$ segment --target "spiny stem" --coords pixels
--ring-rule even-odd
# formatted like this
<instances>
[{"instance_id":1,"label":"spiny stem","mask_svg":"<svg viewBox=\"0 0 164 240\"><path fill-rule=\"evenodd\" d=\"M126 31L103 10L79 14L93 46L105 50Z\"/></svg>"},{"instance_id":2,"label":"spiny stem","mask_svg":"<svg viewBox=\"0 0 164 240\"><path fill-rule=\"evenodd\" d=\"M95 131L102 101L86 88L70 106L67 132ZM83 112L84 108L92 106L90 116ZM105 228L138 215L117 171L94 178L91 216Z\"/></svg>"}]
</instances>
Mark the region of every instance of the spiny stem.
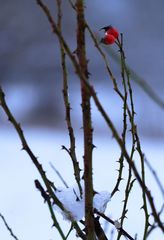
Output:
<instances>
[{"instance_id":1,"label":"spiny stem","mask_svg":"<svg viewBox=\"0 0 164 240\"><path fill-rule=\"evenodd\" d=\"M110 218L108 217L104 214L100 212L95 209L94 208L94 212L98 215L100 216L107 221L113 225L115 225L115 221L114 221ZM123 235L127 238L131 240L134 240L134 238L130 236L131 235L127 233L129 232L127 232L121 227L120 226L119 230L121 233Z\"/></svg>"},{"instance_id":2,"label":"spiny stem","mask_svg":"<svg viewBox=\"0 0 164 240\"><path fill-rule=\"evenodd\" d=\"M82 109L83 123L84 145L84 174L85 196L85 224L87 235L87 240L94 240L95 238L94 220L93 215L93 189L92 166L92 156L93 146L92 142L93 134L91 115L91 107L90 100L91 96L90 92L85 84L83 80L80 75L82 105L81 103ZM84 5L84 1L82 0L77 0L76 2L77 24L77 51L76 49L79 65L79 67L81 71L82 72L86 82L88 82L88 78L89 76L88 72L86 55L85 34L85 26Z\"/></svg>"},{"instance_id":3,"label":"spiny stem","mask_svg":"<svg viewBox=\"0 0 164 240\"><path fill-rule=\"evenodd\" d=\"M72 161L73 165L75 179L79 188L79 190L81 198L82 198L82 193L83 195L82 188L80 182L80 171L79 163L77 160L75 148L75 137L71 119L71 115L70 110L71 110L69 98L68 89L68 77L66 64L65 57L65 52L62 41L59 39L60 48L61 62L63 77L63 96L65 108L65 117L69 135L70 141L70 147L69 151L68 151ZM62 17L61 4L61 0L56 0L57 4L58 16L58 21L57 25L60 32L62 32Z\"/></svg>"}]
</instances>

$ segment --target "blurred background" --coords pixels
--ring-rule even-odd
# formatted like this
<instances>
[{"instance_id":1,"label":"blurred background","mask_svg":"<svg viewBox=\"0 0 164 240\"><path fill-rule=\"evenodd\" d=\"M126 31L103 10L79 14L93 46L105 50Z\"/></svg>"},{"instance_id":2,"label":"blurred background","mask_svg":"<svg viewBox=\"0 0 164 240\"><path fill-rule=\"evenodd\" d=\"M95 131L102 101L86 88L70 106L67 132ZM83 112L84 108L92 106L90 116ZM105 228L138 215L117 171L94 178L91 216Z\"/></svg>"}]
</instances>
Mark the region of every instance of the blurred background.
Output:
<instances>
[{"instance_id":1,"label":"blurred background","mask_svg":"<svg viewBox=\"0 0 164 240\"><path fill-rule=\"evenodd\" d=\"M16 117L24 125L34 126L53 127L63 129L64 124L63 102L61 88L62 90L62 76L61 72L59 46L56 37L52 34L48 21L35 1L28 1L16 0L14 1L1 1L0 28L0 58L1 56L0 69L1 75L0 82L6 94L6 98ZM93 5L93 1L86 1L86 18L96 36L104 33L98 32L101 27L111 24L124 34L124 43L127 60L128 65L145 80L152 88L157 95L164 101L163 93L164 89L164 56L163 52L164 46L164 30L163 25L164 19L163 15L164 3L162 0L155 2L152 0L138 1L122 0L112 1L103 0L101 1L95 0ZM89 62L89 70L91 74L91 79L106 109L110 109L113 119L118 127L122 124L120 106L121 102L113 91L113 88L110 80L106 73L103 61L97 52L88 34L87 36L87 51ZM151 100L135 82L133 88L137 115L136 117L141 133L147 136L154 137L160 137L164 135L164 113L163 109ZM63 1L63 32L73 52L76 47L75 34L75 13L70 7L67 1ZM76 114L80 109L79 82L69 61L68 62L68 67L70 86L70 96L73 110L72 113L75 123L81 121L81 114ZM111 68L117 79L118 83L121 82L119 63L114 62L110 53L110 48L118 55L117 48L113 45L103 50L108 54ZM51 9L53 15L56 16L55 1L47 0L46 2ZM103 129L101 119L98 115L93 114L97 124L96 128ZM1 121L1 125L6 124L6 120L1 113L0 117Z\"/></svg>"},{"instance_id":2,"label":"blurred background","mask_svg":"<svg viewBox=\"0 0 164 240\"><path fill-rule=\"evenodd\" d=\"M52 161L70 185L72 184L72 168L70 160L60 149L64 143L67 147L69 143L66 129L64 107L62 95L62 75L60 63L60 51L57 38L51 31L49 24L44 14L34 0L17 0L13 1L0 0L0 83L6 95L6 100L15 117L22 125L30 145L47 171L50 178L54 180L57 185L62 185L49 166L47 162ZM142 0L135 1L127 0L97 0L91 1L87 0L86 5L86 18L95 35L99 38L104 34L98 29L111 24L124 34L124 46L128 65L151 87L158 97L164 101L164 26L164 1ZM5 215L20 237L20 239L54 239L54 230L50 229L51 221L48 211L34 185L33 180L39 176L26 154L20 150L21 146L13 127L9 123L1 108L0 110L0 186L2 193L0 200L0 209ZM164 108L151 99L136 82L132 81L136 118L144 152L159 175L160 179L164 181L163 170L164 150L163 146L164 128ZM117 174L115 170L118 166L116 162L119 156L119 150L93 102L92 109L94 132L94 144L99 147L94 151L94 181L97 190L111 190ZM111 81L106 72L105 66L88 33L86 37L87 43L87 56L89 60L88 67L91 74L90 79L103 105L120 132L122 125L122 102L114 91ZM82 167L83 145L82 133L80 129L82 125L81 114L81 102L79 81L68 59L69 91L72 110L73 125L77 134L77 148L78 158ZM68 2L63 0L63 33L72 51L76 50L76 17ZM126 227L134 234L141 231L143 225L138 211L142 203L136 203L135 193L131 202L131 217L138 225L130 223ZM107 54L113 73L121 87L120 68L118 62L114 60L113 55L119 56L117 46L103 47L103 51ZM158 189L150 173L148 173L148 180L157 205L159 209L163 201ZM123 195L119 195L111 207L110 216L114 219L119 219ZM6 240L11 239L0 219L0 235ZM48 4L54 17L56 17L55 0L44 0ZM162 234L159 230L151 239L162 239ZM110 160L110 174L106 167Z\"/></svg>"}]
</instances>

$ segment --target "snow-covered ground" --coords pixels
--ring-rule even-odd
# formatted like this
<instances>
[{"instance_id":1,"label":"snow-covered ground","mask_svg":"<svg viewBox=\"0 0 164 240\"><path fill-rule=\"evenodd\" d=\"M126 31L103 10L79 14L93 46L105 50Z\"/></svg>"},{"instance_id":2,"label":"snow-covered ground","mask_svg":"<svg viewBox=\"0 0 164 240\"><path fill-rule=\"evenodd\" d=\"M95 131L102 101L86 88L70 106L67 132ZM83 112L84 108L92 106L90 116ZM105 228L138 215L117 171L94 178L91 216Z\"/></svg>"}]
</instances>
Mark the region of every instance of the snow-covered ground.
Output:
<instances>
[{"instance_id":1,"label":"snow-covered ground","mask_svg":"<svg viewBox=\"0 0 164 240\"><path fill-rule=\"evenodd\" d=\"M51 228L52 224L51 218L47 207L39 193L34 186L34 179L41 179L30 159L24 151L21 151L21 146L20 141L16 133L12 127L8 125L8 128L0 129L0 187L1 191L0 198L0 211L5 217L11 227L20 240L37 239L43 240L60 239L60 238L55 228ZM49 164L51 161L57 169L62 175L69 186L75 183L72 172L72 165L68 155L65 151L61 150L61 145L69 146L69 140L66 132L60 132L53 129L45 129L25 128L25 135L32 150L42 164L49 178L54 182L55 186L64 186ZM94 167L93 171L94 175L94 187L96 191L107 191L111 192L114 185L117 174L116 170L118 166L117 160L120 152L118 147L110 133L106 132L95 136L94 144L98 147L94 149ZM138 240L141 239L143 228L143 211L139 209L142 205L142 193L139 193L138 185L136 182L129 201L128 214L128 218L125 222L125 229L133 236L138 232ZM164 182L163 168L164 166L164 152L163 141L143 138L141 141L144 152L154 168L157 172L162 182ZM106 214L116 221L120 217L122 208L122 201L124 197L124 192L115 194L112 200L108 204ZM147 169L146 181L149 187L151 188L155 203L159 210L163 200L156 183ZM83 148L82 143L82 137L79 133L76 139L77 145L77 153L81 168L83 168L82 163ZM0 218L0 239L8 240L12 238ZM62 216L57 212L57 217L62 222L62 226L65 232L69 231L70 223L62 220ZM157 231L148 239L152 240L156 239L161 240L163 235L160 231ZM114 226L108 225L109 233ZM125 181L123 181L121 190L125 188ZM127 175L127 171L124 171L124 179ZM76 239L72 235L69 239ZM139 162L136 157L136 161L139 167Z\"/></svg>"}]
</instances>

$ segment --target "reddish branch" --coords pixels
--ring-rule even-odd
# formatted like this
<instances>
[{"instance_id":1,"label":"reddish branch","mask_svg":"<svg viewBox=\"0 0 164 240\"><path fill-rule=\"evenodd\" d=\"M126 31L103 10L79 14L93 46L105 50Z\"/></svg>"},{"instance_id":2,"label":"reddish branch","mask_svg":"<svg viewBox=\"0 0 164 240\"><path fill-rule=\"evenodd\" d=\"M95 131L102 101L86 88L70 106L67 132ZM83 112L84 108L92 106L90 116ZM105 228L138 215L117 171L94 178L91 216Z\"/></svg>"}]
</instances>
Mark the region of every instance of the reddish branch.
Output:
<instances>
[{"instance_id":1,"label":"reddish branch","mask_svg":"<svg viewBox=\"0 0 164 240\"><path fill-rule=\"evenodd\" d=\"M92 152L93 148L92 139L92 132L93 132L91 120L91 114L90 99L91 97L89 89L88 89L83 80L80 76L81 88L82 102L81 107L82 105L83 122L84 144L84 171L85 193L85 225L87 233L87 239L90 240L94 239L94 234L95 236L94 230L93 207L93 192L92 169ZM84 9L84 5L83 0L78 0L76 1L77 23L77 55L79 63L79 67L85 79L85 81L88 81L88 74L86 54L85 43L85 24Z\"/></svg>"}]
</instances>

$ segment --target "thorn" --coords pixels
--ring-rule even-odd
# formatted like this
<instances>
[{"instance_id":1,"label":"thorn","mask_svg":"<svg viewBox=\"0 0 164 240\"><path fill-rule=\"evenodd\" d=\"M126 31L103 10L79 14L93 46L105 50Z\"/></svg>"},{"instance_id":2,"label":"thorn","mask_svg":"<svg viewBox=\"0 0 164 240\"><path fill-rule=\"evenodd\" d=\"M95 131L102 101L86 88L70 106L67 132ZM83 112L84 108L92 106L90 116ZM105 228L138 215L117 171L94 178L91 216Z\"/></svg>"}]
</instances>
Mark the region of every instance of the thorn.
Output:
<instances>
[{"instance_id":1,"label":"thorn","mask_svg":"<svg viewBox=\"0 0 164 240\"><path fill-rule=\"evenodd\" d=\"M77 54L77 49L76 49L71 53L73 54Z\"/></svg>"},{"instance_id":2,"label":"thorn","mask_svg":"<svg viewBox=\"0 0 164 240\"><path fill-rule=\"evenodd\" d=\"M107 25L109 26L106 26L102 28L99 29L99 31L103 30L106 31L113 26L111 25Z\"/></svg>"},{"instance_id":3,"label":"thorn","mask_svg":"<svg viewBox=\"0 0 164 240\"><path fill-rule=\"evenodd\" d=\"M92 149L96 148L98 147L93 144L92 145Z\"/></svg>"},{"instance_id":4,"label":"thorn","mask_svg":"<svg viewBox=\"0 0 164 240\"><path fill-rule=\"evenodd\" d=\"M51 227L51 228L55 227L55 226L54 222Z\"/></svg>"}]
</instances>

